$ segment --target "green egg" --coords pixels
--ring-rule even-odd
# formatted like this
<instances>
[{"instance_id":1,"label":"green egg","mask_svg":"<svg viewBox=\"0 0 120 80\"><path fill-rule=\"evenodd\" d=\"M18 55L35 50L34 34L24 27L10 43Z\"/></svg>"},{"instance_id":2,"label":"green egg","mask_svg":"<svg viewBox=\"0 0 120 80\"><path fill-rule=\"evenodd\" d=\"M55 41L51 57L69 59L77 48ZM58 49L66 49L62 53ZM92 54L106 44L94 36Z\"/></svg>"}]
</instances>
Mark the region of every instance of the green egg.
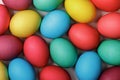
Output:
<instances>
[{"instance_id":1,"label":"green egg","mask_svg":"<svg viewBox=\"0 0 120 80\"><path fill-rule=\"evenodd\" d=\"M9 80L8 75L7 69L5 65L0 61L0 80Z\"/></svg>"},{"instance_id":2,"label":"green egg","mask_svg":"<svg viewBox=\"0 0 120 80\"><path fill-rule=\"evenodd\" d=\"M77 55L77 51L75 47L67 40L63 38L56 38L58 39L54 39L50 44L50 54L51 56L53 61L57 64L62 67L73 67L76 62L78 54Z\"/></svg>"},{"instance_id":3,"label":"green egg","mask_svg":"<svg viewBox=\"0 0 120 80\"><path fill-rule=\"evenodd\" d=\"M98 48L98 50L97 50L99 55L105 63L112 65L120 65L120 40L115 40L109 39L111 40L106 40L102 42Z\"/></svg>"},{"instance_id":4,"label":"green egg","mask_svg":"<svg viewBox=\"0 0 120 80\"><path fill-rule=\"evenodd\" d=\"M35 7L39 10L45 11L49 11L53 10L59 6L63 1L64 0L33 0L33 3Z\"/></svg>"}]
</instances>

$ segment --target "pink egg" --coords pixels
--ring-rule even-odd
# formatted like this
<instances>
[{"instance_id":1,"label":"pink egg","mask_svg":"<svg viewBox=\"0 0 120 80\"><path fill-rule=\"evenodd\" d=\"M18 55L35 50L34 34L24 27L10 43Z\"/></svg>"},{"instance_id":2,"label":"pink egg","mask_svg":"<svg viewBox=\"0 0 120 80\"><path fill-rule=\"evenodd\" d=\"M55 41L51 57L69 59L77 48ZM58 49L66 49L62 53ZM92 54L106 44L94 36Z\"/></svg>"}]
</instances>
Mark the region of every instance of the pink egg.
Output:
<instances>
[{"instance_id":1,"label":"pink egg","mask_svg":"<svg viewBox=\"0 0 120 80\"><path fill-rule=\"evenodd\" d=\"M5 5L10 8L16 10L23 10L29 8L30 4L31 6L32 0L2 0Z\"/></svg>"},{"instance_id":2,"label":"pink egg","mask_svg":"<svg viewBox=\"0 0 120 80\"><path fill-rule=\"evenodd\" d=\"M43 37L37 36L31 36L27 38L24 43L24 54L27 60L33 65L37 67L42 67L46 65L48 61L49 57L49 51L47 43L41 38Z\"/></svg>"},{"instance_id":3,"label":"pink egg","mask_svg":"<svg viewBox=\"0 0 120 80\"><path fill-rule=\"evenodd\" d=\"M11 35L4 35L0 36L0 60L9 60L14 58L19 55L22 50L22 44L21 40L16 37L15 37Z\"/></svg>"},{"instance_id":4,"label":"pink egg","mask_svg":"<svg viewBox=\"0 0 120 80\"><path fill-rule=\"evenodd\" d=\"M5 6L0 4L0 34L3 34L8 28L8 27L10 20L10 15L8 10Z\"/></svg>"}]
</instances>

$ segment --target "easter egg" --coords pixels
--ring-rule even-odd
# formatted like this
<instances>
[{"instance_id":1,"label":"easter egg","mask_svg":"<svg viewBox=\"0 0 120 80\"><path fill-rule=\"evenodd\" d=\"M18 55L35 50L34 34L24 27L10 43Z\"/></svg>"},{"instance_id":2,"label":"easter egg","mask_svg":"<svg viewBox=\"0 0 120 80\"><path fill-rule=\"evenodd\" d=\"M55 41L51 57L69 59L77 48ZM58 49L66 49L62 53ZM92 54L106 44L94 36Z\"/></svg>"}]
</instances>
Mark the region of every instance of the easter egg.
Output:
<instances>
[{"instance_id":1,"label":"easter egg","mask_svg":"<svg viewBox=\"0 0 120 80\"><path fill-rule=\"evenodd\" d=\"M50 54L52 58L53 61L57 64L62 67L73 67L76 62L77 58L77 52L75 48L72 44L72 42L71 44L68 40L61 38L56 38L58 39L54 39L50 44Z\"/></svg>"},{"instance_id":2,"label":"easter egg","mask_svg":"<svg viewBox=\"0 0 120 80\"><path fill-rule=\"evenodd\" d=\"M95 5L96 7L102 10L110 12L115 11L119 9L120 9L120 0L91 0Z\"/></svg>"},{"instance_id":3,"label":"easter egg","mask_svg":"<svg viewBox=\"0 0 120 80\"><path fill-rule=\"evenodd\" d=\"M103 73L102 73L99 80L120 80L120 66L116 67L107 68Z\"/></svg>"},{"instance_id":4,"label":"easter egg","mask_svg":"<svg viewBox=\"0 0 120 80\"><path fill-rule=\"evenodd\" d=\"M116 39L120 38L120 13L114 12L112 13L110 13L105 15L100 18L97 24L97 28L100 33L104 36L109 38L113 38Z\"/></svg>"},{"instance_id":5,"label":"easter egg","mask_svg":"<svg viewBox=\"0 0 120 80\"><path fill-rule=\"evenodd\" d=\"M10 62L8 68L8 69L10 80L36 80L35 75L35 71L31 65L25 60L20 58L16 58L11 61Z\"/></svg>"},{"instance_id":6,"label":"easter egg","mask_svg":"<svg viewBox=\"0 0 120 80\"><path fill-rule=\"evenodd\" d=\"M93 20L96 16L96 10L94 6L91 1L87 0L65 0L65 8L66 10L73 20L74 20L81 23L87 23L93 21Z\"/></svg>"},{"instance_id":7,"label":"easter egg","mask_svg":"<svg viewBox=\"0 0 120 80\"><path fill-rule=\"evenodd\" d=\"M22 50L22 44L21 40L14 36L10 35L3 35L1 36L0 37L0 60L9 60L14 58L18 56Z\"/></svg>"},{"instance_id":8,"label":"easter egg","mask_svg":"<svg viewBox=\"0 0 120 80\"><path fill-rule=\"evenodd\" d=\"M119 59L120 51L120 40L113 40L109 39L111 40L106 40L104 41L99 45L97 50L99 55L104 62L112 65L120 65L120 57Z\"/></svg>"},{"instance_id":9,"label":"easter egg","mask_svg":"<svg viewBox=\"0 0 120 80\"><path fill-rule=\"evenodd\" d=\"M0 4L0 34L3 34L8 28L10 20L10 17L9 12L5 6Z\"/></svg>"},{"instance_id":10,"label":"easter egg","mask_svg":"<svg viewBox=\"0 0 120 80\"><path fill-rule=\"evenodd\" d=\"M15 14L11 19L10 24L10 29L11 33L15 36L24 38L29 36L35 33L38 29L41 21L41 17L40 16L36 11L32 10L22 10L24 11L20 11Z\"/></svg>"},{"instance_id":11,"label":"easter egg","mask_svg":"<svg viewBox=\"0 0 120 80\"><path fill-rule=\"evenodd\" d=\"M46 65L48 61L49 57L49 51L47 43L46 44L45 40L41 39L43 38L39 36L31 36L27 38L24 43L24 54L27 60L33 65L37 67L42 67Z\"/></svg>"},{"instance_id":12,"label":"easter egg","mask_svg":"<svg viewBox=\"0 0 120 80\"><path fill-rule=\"evenodd\" d=\"M0 61L0 80L9 80L7 70L6 66Z\"/></svg>"},{"instance_id":13,"label":"easter egg","mask_svg":"<svg viewBox=\"0 0 120 80\"><path fill-rule=\"evenodd\" d=\"M55 10L51 12L46 15L43 19L40 27L40 31L43 36L49 38L56 38L61 36L65 34L69 28L70 26L70 19L66 12L65 12L61 10Z\"/></svg>"},{"instance_id":14,"label":"easter egg","mask_svg":"<svg viewBox=\"0 0 120 80\"><path fill-rule=\"evenodd\" d=\"M32 0L16 0L18 1L14 0L2 0L5 5L9 8L13 9L14 10L24 10L28 8L30 8L28 7L32 4Z\"/></svg>"},{"instance_id":15,"label":"easter egg","mask_svg":"<svg viewBox=\"0 0 120 80\"><path fill-rule=\"evenodd\" d=\"M42 69L40 73L39 80L71 80L71 79L68 73L66 72L68 71L66 71L60 67L59 66L51 65L49 66L47 66Z\"/></svg>"},{"instance_id":16,"label":"easter egg","mask_svg":"<svg viewBox=\"0 0 120 80\"><path fill-rule=\"evenodd\" d=\"M96 29L95 29L91 26L87 24L83 24L77 23L78 24L73 24L71 28L70 29L68 35L69 33L69 38L74 45L80 49L85 50L89 50L97 48L98 45L100 41L100 37L99 34Z\"/></svg>"},{"instance_id":17,"label":"easter egg","mask_svg":"<svg viewBox=\"0 0 120 80\"><path fill-rule=\"evenodd\" d=\"M102 66L101 61L99 57L96 52L92 51L86 51L88 52L84 52L79 58L75 66L75 70L77 77L78 75L79 80L98 80L99 74L100 76Z\"/></svg>"},{"instance_id":18,"label":"easter egg","mask_svg":"<svg viewBox=\"0 0 120 80\"><path fill-rule=\"evenodd\" d=\"M62 0L33 0L33 3L36 9L37 8L39 10L46 11L50 11L55 9L64 1Z\"/></svg>"}]
</instances>

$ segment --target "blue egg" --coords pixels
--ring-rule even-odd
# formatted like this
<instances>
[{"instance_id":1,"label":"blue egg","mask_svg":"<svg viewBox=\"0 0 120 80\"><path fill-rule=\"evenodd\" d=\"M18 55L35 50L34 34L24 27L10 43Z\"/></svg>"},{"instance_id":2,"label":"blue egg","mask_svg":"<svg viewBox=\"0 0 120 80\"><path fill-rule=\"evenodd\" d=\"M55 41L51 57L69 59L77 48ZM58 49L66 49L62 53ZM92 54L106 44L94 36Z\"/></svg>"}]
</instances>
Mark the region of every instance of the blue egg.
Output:
<instances>
[{"instance_id":1,"label":"blue egg","mask_svg":"<svg viewBox=\"0 0 120 80\"><path fill-rule=\"evenodd\" d=\"M10 79L11 80L36 80L35 75L35 71L31 65L25 60L20 58L15 58L17 59L14 59L9 63L8 70L9 75Z\"/></svg>"},{"instance_id":2,"label":"blue egg","mask_svg":"<svg viewBox=\"0 0 120 80\"><path fill-rule=\"evenodd\" d=\"M98 80L98 78L101 72L102 67L102 63L100 58L99 57L96 52L92 51L87 51L89 52L84 52L79 58L76 64L75 69L76 74L80 80Z\"/></svg>"},{"instance_id":3,"label":"blue egg","mask_svg":"<svg viewBox=\"0 0 120 80\"><path fill-rule=\"evenodd\" d=\"M43 19L41 23L40 30L41 34L45 37L50 38L55 38L60 37L65 34L68 30L70 26L70 18L66 12L62 10L55 10L51 12L46 15Z\"/></svg>"}]
</instances>

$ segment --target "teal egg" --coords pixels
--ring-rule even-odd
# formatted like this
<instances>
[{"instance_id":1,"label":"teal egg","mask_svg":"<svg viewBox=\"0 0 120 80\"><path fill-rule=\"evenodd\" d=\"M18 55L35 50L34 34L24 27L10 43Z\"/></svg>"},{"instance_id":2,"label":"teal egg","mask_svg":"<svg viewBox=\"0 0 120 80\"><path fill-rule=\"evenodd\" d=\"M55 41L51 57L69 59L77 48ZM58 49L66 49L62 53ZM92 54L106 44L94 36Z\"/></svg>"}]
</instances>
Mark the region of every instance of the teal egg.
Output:
<instances>
[{"instance_id":1,"label":"teal egg","mask_svg":"<svg viewBox=\"0 0 120 80\"><path fill-rule=\"evenodd\" d=\"M120 40L116 40L108 39L110 40L105 40L102 42L101 43L98 48L97 50L99 55L105 63L113 65L120 65Z\"/></svg>"},{"instance_id":2,"label":"teal egg","mask_svg":"<svg viewBox=\"0 0 120 80\"><path fill-rule=\"evenodd\" d=\"M36 9L37 8L39 10L45 11L49 11L53 10L59 6L63 1L64 0L33 0L33 3Z\"/></svg>"},{"instance_id":3,"label":"teal egg","mask_svg":"<svg viewBox=\"0 0 120 80\"><path fill-rule=\"evenodd\" d=\"M63 38L56 38L58 39L54 39L50 44L50 54L52 58L53 61L57 64L62 67L73 67L76 62L77 58L77 52L74 46L67 40Z\"/></svg>"}]
</instances>

